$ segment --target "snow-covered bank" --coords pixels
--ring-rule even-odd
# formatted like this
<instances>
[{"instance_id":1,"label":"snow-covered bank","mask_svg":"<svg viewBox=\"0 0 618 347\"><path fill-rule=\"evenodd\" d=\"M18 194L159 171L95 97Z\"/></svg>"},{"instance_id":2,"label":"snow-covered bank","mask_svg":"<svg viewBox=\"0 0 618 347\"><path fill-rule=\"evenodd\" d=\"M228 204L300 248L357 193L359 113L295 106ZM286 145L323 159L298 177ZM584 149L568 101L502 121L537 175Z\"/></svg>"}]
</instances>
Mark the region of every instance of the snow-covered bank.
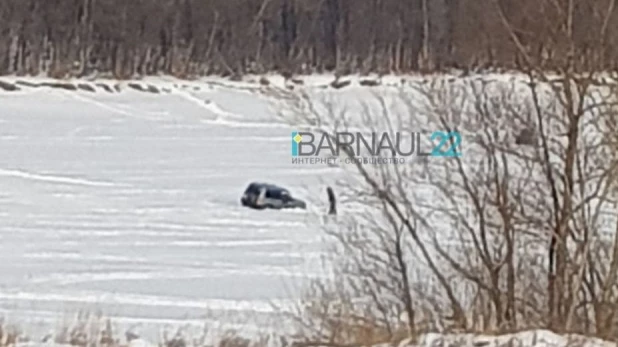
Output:
<instances>
[{"instance_id":1,"label":"snow-covered bank","mask_svg":"<svg viewBox=\"0 0 618 347\"><path fill-rule=\"evenodd\" d=\"M469 334L429 334L421 336L418 343L412 344L404 342L401 347L405 346L432 347L452 346L461 347L497 347L501 346L518 347L605 347L616 346L615 342L608 341L574 334L557 334L547 330L531 330L511 334L497 335Z\"/></svg>"},{"instance_id":2,"label":"snow-covered bank","mask_svg":"<svg viewBox=\"0 0 618 347\"><path fill-rule=\"evenodd\" d=\"M530 330L516 333L499 335L471 334L440 334L436 333L424 334L413 340L407 339L397 343L387 343L371 346L357 346L361 347L489 347L613 347L617 344L611 341L574 334L559 334L546 330ZM173 334L164 341L151 341L137 336L125 342L120 342L118 346L133 347L175 346L192 345L196 347L215 346L256 347L283 347L282 341L275 335L266 336L260 339L253 339L236 335L230 335L228 332L228 336L222 336L212 339L207 339L203 336L193 338L183 335L174 336ZM32 347L47 346L61 347L75 346L71 344L60 344L49 341L45 343L31 341L18 343L15 347ZM314 347L322 347L321 345L315 343Z\"/></svg>"},{"instance_id":3,"label":"snow-covered bank","mask_svg":"<svg viewBox=\"0 0 618 347\"><path fill-rule=\"evenodd\" d=\"M462 79L477 79L487 81L526 80L527 76L515 73L511 74L489 73L467 75L461 72L455 72L451 74L429 75L354 75L338 76L330 74L287 77L278 74L250 75L244 76L238 80L216 77L204 77L192 80L184 80L167 76L149 76L137 79L120 81L101 78L87 79L89 78L61 80L43 77L0 76L0 92L14 92L25 91L37 88L47 88L74 91L114 93L131 90L154 94L163 94L170 93L174 90L183 90L198 91L204 88L221 87L250 90L267 86L285 89L312 88L336 90L354 88L368 88L372 89L388 87L398 87L414 84L425 83L437 77L451 80Z\"/></svg>"}]
</instances>

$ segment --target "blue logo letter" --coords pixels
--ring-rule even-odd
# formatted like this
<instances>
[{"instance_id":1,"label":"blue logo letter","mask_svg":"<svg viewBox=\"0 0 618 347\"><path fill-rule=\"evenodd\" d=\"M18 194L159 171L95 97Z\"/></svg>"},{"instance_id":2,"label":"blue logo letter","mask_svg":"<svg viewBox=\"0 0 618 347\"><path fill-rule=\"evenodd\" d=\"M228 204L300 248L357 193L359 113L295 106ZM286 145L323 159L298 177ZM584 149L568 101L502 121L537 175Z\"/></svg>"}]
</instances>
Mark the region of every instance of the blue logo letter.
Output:
<instances>
[{"instance_id":1,"label":"blue logo letter","mask_svg":"<svg viewBox=\"0 0 618 347\"><path fill-rule=\"evenodd\" d=\"M459 132L450 132L448 133L440 131L435 131L431 136L430 140L432 141L437 138L441 140L431 153L432 156L445 157L460 157L461 153L456 150L461 142L461 137ZM450 148L446 151L442 153L441 149L447 142L450 138L454 138L452 139Z\"/></svg>"},{"instance_id":2,"label":"blue logo letter","mask_svg":"<svg viewBox=\"0 0 618 347\"><path fill-rule=\"evenodd\" d=\"M298 132L292 132L291 136L292 142L292 156L298 156L298 143L296 140L296 136L298 136Z\"/></svg>"}]
</instances>

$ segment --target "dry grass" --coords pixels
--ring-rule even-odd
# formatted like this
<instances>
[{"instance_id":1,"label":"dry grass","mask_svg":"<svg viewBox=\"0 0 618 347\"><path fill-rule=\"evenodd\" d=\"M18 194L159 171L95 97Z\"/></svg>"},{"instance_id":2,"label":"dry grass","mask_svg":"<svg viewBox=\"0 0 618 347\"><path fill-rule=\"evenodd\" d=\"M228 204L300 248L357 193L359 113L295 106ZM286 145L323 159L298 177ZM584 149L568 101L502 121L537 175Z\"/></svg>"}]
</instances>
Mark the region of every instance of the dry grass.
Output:
<instances>
[{"instance_id":1,"label":"dry grass","mask_svg":"<svg viewBox=\"0 0 618 347\"><path fill-rule=\"evenodd\" d=\"M215 340L208 338L210 332L206 324L200 335L187 336L182 328L178 328L171 334L167 331L161 331L159 341L148 341L131 329L122 331L113 324L111 319L99 313L80 312L74 316L72 320L64 322L52 333L36 339L27 335L22 327L16 324L10 324L4 319L0 319L0 347L11 347L20 345L47 344L82 347L120 347L137 346L144 347L148 346L155 347L267 347L271 340L271 336L263 334L253 338L243 337L240 332L230 329L217 334Z\"/></svg>"}]
</instances>

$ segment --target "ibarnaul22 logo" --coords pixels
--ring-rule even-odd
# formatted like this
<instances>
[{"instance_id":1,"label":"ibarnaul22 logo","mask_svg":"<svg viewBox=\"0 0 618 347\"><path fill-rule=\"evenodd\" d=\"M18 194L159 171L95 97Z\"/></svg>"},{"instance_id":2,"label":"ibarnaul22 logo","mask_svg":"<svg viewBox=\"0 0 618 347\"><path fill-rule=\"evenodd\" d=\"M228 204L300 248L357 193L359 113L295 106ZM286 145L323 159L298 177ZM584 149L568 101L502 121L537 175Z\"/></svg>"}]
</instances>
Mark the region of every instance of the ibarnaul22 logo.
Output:
<instances>
[{"instance_id":1,"label":"ibarnaul22 logo","mask_svg":"<svg viewBox=\"0 0 618 347\"><path fill-rule=\"evenodd\" d=\"M425 156L442 157L460 157L462 153L460 148L462 139L460 133L455 131L448 132L442 131L436 131L432 133L408 132L398 132L391 134L384 132L379 133L375 132L368 135L355 132L338 132L330 136L326 134L315 134L311 132L305 132L293 131L291 135L291 148L293 157L308 157L319 156L322 151L327 151L327 155L337 157L346 149L352 157L362 156L361 151L372 157L377 157L389 154L393 157ZM433 147L427 145L422 149L422 138L428 138Z\"/></svg>"}]
</instances>

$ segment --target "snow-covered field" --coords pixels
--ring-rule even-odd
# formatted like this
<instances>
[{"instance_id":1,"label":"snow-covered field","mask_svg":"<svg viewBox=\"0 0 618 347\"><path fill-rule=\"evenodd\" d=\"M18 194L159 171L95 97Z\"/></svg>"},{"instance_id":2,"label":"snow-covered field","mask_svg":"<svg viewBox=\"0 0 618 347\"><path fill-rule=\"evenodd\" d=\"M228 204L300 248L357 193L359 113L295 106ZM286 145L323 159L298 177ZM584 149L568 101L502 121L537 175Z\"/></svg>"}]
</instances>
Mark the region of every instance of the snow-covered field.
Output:
<instances>
[{"instance_id":1,"label":"snow-covered field","mask_svg":"<svg viewBox=\"0 0 618 347\"><path fill-rule=\"evenodd\" d=\"M207 315L230 311L268 313L272 305L296 297L305 279L322 274L319 265L321 237L318 225L326 208L324 192L327 182L337 178L337 170L323 165L292 165L290 146L291 128L275 120L267 100L247 90L202 84L198 87L174 88L169 93L151 94L125 88L121 93L74 91L45 88L24 88L17 92L0 92L0 316L32 326L41 321L44 328L79 310L101 311L118 322L205 323ZM253 211L240 206L239 200L246 185L252 180L273 182L288 187L296 197L323 200L323 205L312 204L308 211Z\"/></svg>"}]
</instances>

